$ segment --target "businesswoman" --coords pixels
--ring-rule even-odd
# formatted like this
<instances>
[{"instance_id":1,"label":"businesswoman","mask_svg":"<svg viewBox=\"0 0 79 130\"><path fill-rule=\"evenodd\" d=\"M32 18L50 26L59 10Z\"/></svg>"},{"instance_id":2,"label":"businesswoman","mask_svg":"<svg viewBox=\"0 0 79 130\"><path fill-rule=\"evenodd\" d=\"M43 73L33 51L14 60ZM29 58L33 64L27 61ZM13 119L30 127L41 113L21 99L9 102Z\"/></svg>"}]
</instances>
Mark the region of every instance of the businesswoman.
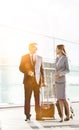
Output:
<instances>
[{"instance_id":1,"label":"businesswoman","mask_svg":"<svg viewBox=\"0 0 79 130\"><path fill-rule=\"evenodd\" d=\"M61 45L57 45L56 50L56 56L55 71L54 77L55 79L56 93L56 95L57 101L59 105L59 107L61 114L60 118L61 118L60 122L63 122L64 120L67 121L70 119L70 114L69 107L66 96L66 75L69 71L68 59L66 55L66 51L65 50L64 45L60 44ZM64 118L64 109L66 109L67 113L65 120Z\"/></svg>"}]
</instances>

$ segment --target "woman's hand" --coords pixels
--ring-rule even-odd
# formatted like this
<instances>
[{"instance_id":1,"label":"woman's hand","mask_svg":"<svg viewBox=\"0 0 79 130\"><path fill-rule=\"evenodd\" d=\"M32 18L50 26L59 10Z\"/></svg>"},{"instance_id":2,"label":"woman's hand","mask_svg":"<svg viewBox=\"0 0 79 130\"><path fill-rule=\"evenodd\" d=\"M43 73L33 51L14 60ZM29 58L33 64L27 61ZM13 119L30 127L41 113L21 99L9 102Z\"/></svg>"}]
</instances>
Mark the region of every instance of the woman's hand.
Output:
<instances>
[{"instance_id":1,"label":"woman's hand","mask_svg":"<svg viewBox=\"0 0 79 130\"><path fill-rule=\"evenodd\" d=\"M60 75L59 74L55 74L54 77L56 79L60 78Z\"/></svg>"}]
</instances>

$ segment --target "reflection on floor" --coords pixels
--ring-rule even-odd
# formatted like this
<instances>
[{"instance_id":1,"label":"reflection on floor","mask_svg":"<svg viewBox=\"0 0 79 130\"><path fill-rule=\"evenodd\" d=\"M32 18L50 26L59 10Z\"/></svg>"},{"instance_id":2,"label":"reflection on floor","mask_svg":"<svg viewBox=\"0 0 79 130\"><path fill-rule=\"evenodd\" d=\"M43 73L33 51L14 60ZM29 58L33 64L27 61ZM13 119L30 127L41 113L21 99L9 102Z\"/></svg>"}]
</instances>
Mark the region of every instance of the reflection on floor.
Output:
<instances>
[{"instance_id":1,"label":"reflection on floor","mask_svg":"<svg viewBox=\"0 0 79 130\"><path fill-rule=\"evenodd\" d=\"M72 104L75 112L75 114L74 118L68 121L65 121L62 123L59 122L60 118L59 117L56 108L55 111L55 119L40 121L36 121L35 118L35 113L34 108L33 106L31 110L32 118L31 116L31 121L27 122L26 120L25 122L24 108L22 107L16 108L0 109L0 118L1 126L1 130L25 130L27 129L32 130L36 129L34 130L41 130L39 129L44 130L79 130L79 103L74 103Z\"/></svg>"}]
</instances>

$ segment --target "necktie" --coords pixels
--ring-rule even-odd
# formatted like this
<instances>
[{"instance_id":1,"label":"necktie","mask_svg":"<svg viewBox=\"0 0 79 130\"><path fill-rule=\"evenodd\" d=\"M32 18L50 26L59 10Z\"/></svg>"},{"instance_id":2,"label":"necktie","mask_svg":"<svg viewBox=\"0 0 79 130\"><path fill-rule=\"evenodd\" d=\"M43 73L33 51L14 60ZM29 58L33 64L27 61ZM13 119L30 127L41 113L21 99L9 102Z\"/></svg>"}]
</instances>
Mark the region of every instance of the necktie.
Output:
<instances>
[{"instance_id":1,"label":"necktie","mask_svg":"<svg viewBox=\"0 0 79 130\"><path fill-rule=\"evenodd\" d=\"M33 54L31 57L32 62L33 64Z\"/></svg>"},{"instance_id":2,"label":"necktie","mask_svg":"<svg viewBox=\"0 0 79 130\"><path fill-rule=\"evenodd\" d=\"M33 54L31 58L33 67L34 77L35 75L35 61L34 56Z\"/></svg>"},{"instance_id":3,"label":"necktie","mask_svg":"<svg viewBox=\"0 0 79 130\"><path fill-rule=\"evenodd\" d=\"M34 66L35 64L35 62L34 55L32 55L32 62Z\"/></svg>"}]
</instances>

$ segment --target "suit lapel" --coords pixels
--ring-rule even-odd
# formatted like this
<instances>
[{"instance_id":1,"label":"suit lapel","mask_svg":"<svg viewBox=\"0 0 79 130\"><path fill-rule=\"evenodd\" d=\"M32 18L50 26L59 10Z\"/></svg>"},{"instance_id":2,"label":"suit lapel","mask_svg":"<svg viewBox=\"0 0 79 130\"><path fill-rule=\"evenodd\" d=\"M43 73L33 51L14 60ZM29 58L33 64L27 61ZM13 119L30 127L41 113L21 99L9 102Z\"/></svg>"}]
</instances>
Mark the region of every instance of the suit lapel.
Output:
<instances>
[{"instance_id":1,"label":"suit lapel","mask_svg":"<svg viewBox=\"0 0 79 130\"><path fill-rule=\"evenodd\" d=\"M61 56L58 60L57 58L57 63L56 64L57 66L62 62L63 56Z\"/></svg>"}]
</instances>

